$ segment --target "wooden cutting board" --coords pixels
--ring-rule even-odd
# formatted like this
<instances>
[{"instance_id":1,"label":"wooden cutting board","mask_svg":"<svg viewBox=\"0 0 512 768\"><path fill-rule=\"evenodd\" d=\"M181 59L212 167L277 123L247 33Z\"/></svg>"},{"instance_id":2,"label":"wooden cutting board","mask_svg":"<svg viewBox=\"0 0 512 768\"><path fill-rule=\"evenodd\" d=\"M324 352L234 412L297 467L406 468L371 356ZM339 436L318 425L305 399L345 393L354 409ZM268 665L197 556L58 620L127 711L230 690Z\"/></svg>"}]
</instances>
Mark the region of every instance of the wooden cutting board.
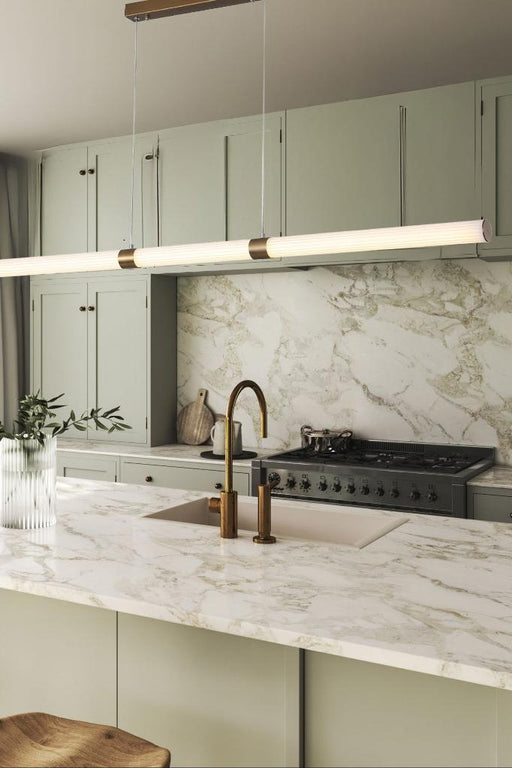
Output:
<instances>
[{"instance_id":1,"label":"wooden cutting board","mask_svg":"<svg viewBox=\"0 0 512 768\"><path fill-rule=\"evenodd\" d=\"M207 393L207 389L199 389L197 397L195 401L182 409L177 418L177 436L178 442L190 445L200 445L206 442L210 436L211 430L214 424L214 416L212 412L205 404Z\"/></svg>"}]
</instances>

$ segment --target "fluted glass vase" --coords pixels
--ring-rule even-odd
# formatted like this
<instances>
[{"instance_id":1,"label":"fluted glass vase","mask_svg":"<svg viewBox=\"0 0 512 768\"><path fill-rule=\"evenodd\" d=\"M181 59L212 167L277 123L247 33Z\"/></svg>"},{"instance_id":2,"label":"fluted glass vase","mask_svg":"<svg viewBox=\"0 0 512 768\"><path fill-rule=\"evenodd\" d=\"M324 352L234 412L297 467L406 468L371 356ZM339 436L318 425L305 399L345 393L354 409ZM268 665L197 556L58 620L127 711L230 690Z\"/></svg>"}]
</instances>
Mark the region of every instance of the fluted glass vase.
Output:
<instances>
[{"instance_id":1,"label":"fluted glass vase","mask_svg":"<svg viewBox=\"0 0 512 768\"><path fill-rule=\"evenodd\" d=\"M55 508L56 486L56 438L47 437L42 445L35 439L0 439L0 524L6 528L29 529L45 528L56 523Z\"/></svg>"}]
</instances>

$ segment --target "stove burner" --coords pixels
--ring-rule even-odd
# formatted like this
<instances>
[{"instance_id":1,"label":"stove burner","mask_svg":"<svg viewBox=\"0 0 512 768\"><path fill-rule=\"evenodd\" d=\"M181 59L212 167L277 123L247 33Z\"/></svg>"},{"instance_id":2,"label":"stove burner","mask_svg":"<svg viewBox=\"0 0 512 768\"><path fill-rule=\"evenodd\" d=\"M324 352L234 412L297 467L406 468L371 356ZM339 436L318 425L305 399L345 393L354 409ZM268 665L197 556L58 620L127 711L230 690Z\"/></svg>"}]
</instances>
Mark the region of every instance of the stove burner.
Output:
<instances>
[{"instance_id":1,"label":"stove burner","mask_svg":"<svg viewBox=\"0 0 512 768\"><path fill-rule=\"evenodd\" d=\"M411 451L401 450L374 450L367 446L367 441L353 440L350 447L345 450L338 450L331 445L326 451L320 452L310 447L305 447L274 456L281 461L303 461L315 464L331 464L373 467L374 468L417 471L426 471L437 473L455 474L469 467L475 463L475 457L462 453L454 453L450 452L445 455L438 453L429 453L419 452L413 443ZM452 450L447 446L448 451Z\"/></svg>"}]
</instances>

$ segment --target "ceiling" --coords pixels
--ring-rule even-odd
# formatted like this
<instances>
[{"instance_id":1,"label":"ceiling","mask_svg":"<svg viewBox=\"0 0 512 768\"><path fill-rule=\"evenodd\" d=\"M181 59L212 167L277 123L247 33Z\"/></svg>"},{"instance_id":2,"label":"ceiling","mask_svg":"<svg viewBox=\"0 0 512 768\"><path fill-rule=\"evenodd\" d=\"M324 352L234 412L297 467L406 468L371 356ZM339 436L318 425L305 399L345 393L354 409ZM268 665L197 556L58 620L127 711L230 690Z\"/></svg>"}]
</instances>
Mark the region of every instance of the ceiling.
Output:
<instances>
[{"instance_id":1,"label":"ceiling","mask_svg":"<svg viewBox=\"0 0 512 768\"><path fill-rule=\"evenodd\" d=\"M272 110L322 103L512 73L512 0L268 0L268 107ZM126 134L131 130L131 92L134 25L123 17L123 0L0 0L0 152L22 153L59 144ZM257 113L261 107L261 54L262 2L252 4L139 23L138 131Z\"/></svg>"}]
</instances>

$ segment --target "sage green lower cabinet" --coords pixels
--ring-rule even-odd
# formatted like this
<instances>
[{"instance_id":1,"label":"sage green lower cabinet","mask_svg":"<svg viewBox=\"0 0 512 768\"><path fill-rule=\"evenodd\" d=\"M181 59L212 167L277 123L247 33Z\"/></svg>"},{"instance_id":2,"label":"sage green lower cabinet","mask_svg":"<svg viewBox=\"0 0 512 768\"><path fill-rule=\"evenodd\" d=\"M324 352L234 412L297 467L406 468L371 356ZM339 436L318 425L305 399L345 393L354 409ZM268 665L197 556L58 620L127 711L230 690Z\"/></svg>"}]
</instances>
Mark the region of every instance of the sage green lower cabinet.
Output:
<instances>
[{"instance_id":1,"label":"sage green lower cabinet","mask_svg":"<svg viewBox=\"0 0 512 768\"><path fill-rule=\"evenodd\" d=\"M475 486L473 487L469 486L467 490L468 494L468 517L479 520L494 522L512 523L512 489L486 487L482 488Z\"/></svg>"},{"instance_id":2,"label":"sage green lower cabinet","mask_svg":"<svg viewBox=\"0 0 512 768\"><path fill-rule=\"evenodd\" d=\"M184 466L152 463L125 459L121 459L120 476L120 481L125 483L144 484L152 484L158 486L187 490L218 492L223 489L225 476L224 468L212 469L204 468L204 465ZM233 488L240 494L246 496L250 495L250 476L249 471L233 471Z\"/></svg>"},{"instance_id":3,"label":"sage green lower cabinet","mask_svg":"<svg viewBox=\"0 0 512 768\"><path fill-rule=\"evenodd\" d=\"M0 589L1 640L0 645L0 717L31 711L41 711L60 716L112 725L116 725L116 612Z\"/></svg>"},{"instance_id":4,"label":"sage green lower cabinet","mask_svg":"<svg viewBox=\"0 0 512 768\"><path fill-rule=\"evenodd\" d=\"M118 477L118 461L117 457L106 456L76 452L64 452L58 449L57 456L57 475L62 477L105 481L116 482Z\"/></svg>"},{"instance_id":5,"label":"sage green lower cabinet","mask_svg":"<svg viewBox=\"0 0 512 768\"><path fill-rule=\"evenodd\" d=\"M299 766L299 650L268 643L119 613L118 650L119 676L119 727L172 750L172 766L220 766L241 768L247 766Z\"/></svg>"},{"instance_id":6,"label":"sage green lower cabinet","mask_svg":"<svg viewBox=\"0 0 512 768\"><path fill-rule=\"evenodd\" d=\"M482 686L306 651L305 671L306 710L305 721L306 766L313 768L353 766L422 767L426 768L512 766L512 740L510 735L512 718L512 693Z\"/></svg>"}]
</instances>

